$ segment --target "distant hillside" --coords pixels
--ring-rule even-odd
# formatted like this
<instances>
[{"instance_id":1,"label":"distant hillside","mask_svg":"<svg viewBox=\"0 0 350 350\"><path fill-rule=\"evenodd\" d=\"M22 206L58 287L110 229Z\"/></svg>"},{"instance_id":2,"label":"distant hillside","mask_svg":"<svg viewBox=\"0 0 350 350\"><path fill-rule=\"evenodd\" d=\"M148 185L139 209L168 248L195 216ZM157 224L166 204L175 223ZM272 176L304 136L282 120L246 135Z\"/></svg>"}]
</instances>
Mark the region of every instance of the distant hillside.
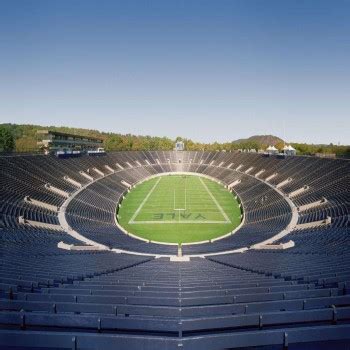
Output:
<instances>
[{"instance_id":1,"label":"distant hillside","mask_svg":"<svg viewBox=\"0 0 350 350\"><path fill-rule=\"evenodd\" d=\"M38 151L36 131L42 129L48 129L85 136L91 136L103 139L104 146L107 151L148 150L172 150L174 146L175 140L165 137L144 136L128 134L123 134L78 128L48 126L9 124L0 124L0 153L6 149L18 152L33 152ZM236 151L240 149L266 149L270 144L282 149L284 141L280 138L272 135L256 135L248 138L235 140L231 142L221 143L216 142L212 143L202 143L179 137L175 139L183 140L185 144L185 149L191 151ZM296 143L291 143L299 155L312 155L316 153L335 153L337 156L350 157L350 146L337 146L332 144L326 145L315 145Z\"/></svg>"},{"instance_id":2,"label":"distant hillside","mask_svg":"<svg viewBox=\"0 0 350 350\"><path fill-rule=\"evenodd\" d=\"M279 144L283 144L284 142L282 139L276 136L272 135L255 135L245 139L239 139L232 142L232 143L236 144L255 143L259 145L262 147L272 145L274 146Z\"/></svg>"}]
</instances>

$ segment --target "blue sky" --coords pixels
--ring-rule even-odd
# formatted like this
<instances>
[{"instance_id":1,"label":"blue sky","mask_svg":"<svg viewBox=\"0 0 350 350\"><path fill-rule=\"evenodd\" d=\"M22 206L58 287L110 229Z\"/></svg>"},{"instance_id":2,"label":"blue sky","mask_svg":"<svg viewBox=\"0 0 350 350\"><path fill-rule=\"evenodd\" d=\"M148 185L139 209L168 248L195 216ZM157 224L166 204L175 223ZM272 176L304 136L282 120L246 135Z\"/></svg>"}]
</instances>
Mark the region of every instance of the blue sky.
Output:
<instances>
[{"instance_id":1,"label":"blue sky","mask_svg":"<svg viewBox=\"0 0 350 350\"><path fill-rule=\"evenodd\" d=\"M233 0L172 0L150 1L28 0L0 0L0 122L26 123L83 127L115 132L175 137L179 135L203 142L228 141L257 134L276 134L290 141L314 143L350 143L350 1L295 0L291 1Z\"/></svg>"}]
</instances>

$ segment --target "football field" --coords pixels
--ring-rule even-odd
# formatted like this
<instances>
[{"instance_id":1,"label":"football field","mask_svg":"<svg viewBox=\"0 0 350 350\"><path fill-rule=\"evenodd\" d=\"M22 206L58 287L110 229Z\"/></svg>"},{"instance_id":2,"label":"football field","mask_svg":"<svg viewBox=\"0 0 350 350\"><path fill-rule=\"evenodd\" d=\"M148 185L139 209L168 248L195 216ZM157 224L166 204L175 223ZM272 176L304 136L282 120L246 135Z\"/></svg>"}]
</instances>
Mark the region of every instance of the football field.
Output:
<instances>
[{"instance_id":1,"label":"football field","mask_svg":"<svg viewBox=\"0 0 350 350\"><path fill-rule=\"evenodd\" d=\"M172 243L186 243L206 240L215 238L230 232L239 225L241 220L239 204L232 194L220 184L203 177L188 175L171 175L153 178L137 186L128 193L122 202L118 214L118 221L127 231L148 240Z\"/></svg>"}]
</instances>

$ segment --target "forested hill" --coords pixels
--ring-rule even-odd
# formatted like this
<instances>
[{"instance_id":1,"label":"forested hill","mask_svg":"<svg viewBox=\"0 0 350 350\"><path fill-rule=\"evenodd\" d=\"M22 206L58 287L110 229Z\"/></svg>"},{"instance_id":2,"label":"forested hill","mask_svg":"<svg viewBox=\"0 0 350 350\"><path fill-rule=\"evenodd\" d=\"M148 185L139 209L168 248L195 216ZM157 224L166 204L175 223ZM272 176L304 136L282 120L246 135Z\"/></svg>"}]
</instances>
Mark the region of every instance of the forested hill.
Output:
<instances>
[{"instance_id":1,"label":"forested hill","mask_svg":"<svg viewBox=\"0 0 350 350\"><path fill-rule=\"evenodd\" d=\"M37 130L46 129L86 136L91 136L103 139L105 149L108 151L125 150L172 150L174 146L175 141L179 139L184 141L186 150L204 150L213 151L222 150L229 151L241 149L266 149L267 146L274 145L278 148L283 148L284 142L282 139L272 135L257 135L244 139L240 139L225 143L202 143L179 137L175 140L167 137L141 136L137 135L102 132L95 130L88 129L50 126L7 124L0 124L0 151L32 152L37 150L37 139L36 134ZM340 156L345 156L350 157L350 146L320 145L312 145L304 143L295 143L291 142L292 146L296 148L299 154L311 155L317 152L322 153L334 153Z\"/></svg>"},{"instance_id":2,"label":"forested hill","mask_svg":"<svg viewBox=\"0 0 350 350\"><path fill-rule=\"evenodd\" d=\"M284 142L281 138L273 135L255 135L245 139L239 139L232 142L237 144L248 143L255 143L259 145L270 145L274 146L285 143Z\"/></svg>"}]
</instances>

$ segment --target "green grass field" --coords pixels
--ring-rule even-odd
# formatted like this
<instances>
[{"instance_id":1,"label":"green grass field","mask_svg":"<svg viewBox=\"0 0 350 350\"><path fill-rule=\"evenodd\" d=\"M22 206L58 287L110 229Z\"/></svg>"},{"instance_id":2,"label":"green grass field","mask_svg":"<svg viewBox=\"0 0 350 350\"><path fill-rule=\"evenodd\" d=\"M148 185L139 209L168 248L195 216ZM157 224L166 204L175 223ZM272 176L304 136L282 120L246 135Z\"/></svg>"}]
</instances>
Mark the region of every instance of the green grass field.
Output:
<instances>
[{"instance_id":1,"label":"green grass field","mask_svg":"<svg viewBox=\"0 0 350 350\"><path fill-rule=\"evenodd\" d=\"M223 235L231 231L240 224L240 210L238 202L231 193L218 183L202 177L185 175L170 175L151 179L137 186L126 195L119 210L118 221L127 231L145 239L170 243L184 243L195 242L212 239Z\"/></svg>"}]
</instances>

